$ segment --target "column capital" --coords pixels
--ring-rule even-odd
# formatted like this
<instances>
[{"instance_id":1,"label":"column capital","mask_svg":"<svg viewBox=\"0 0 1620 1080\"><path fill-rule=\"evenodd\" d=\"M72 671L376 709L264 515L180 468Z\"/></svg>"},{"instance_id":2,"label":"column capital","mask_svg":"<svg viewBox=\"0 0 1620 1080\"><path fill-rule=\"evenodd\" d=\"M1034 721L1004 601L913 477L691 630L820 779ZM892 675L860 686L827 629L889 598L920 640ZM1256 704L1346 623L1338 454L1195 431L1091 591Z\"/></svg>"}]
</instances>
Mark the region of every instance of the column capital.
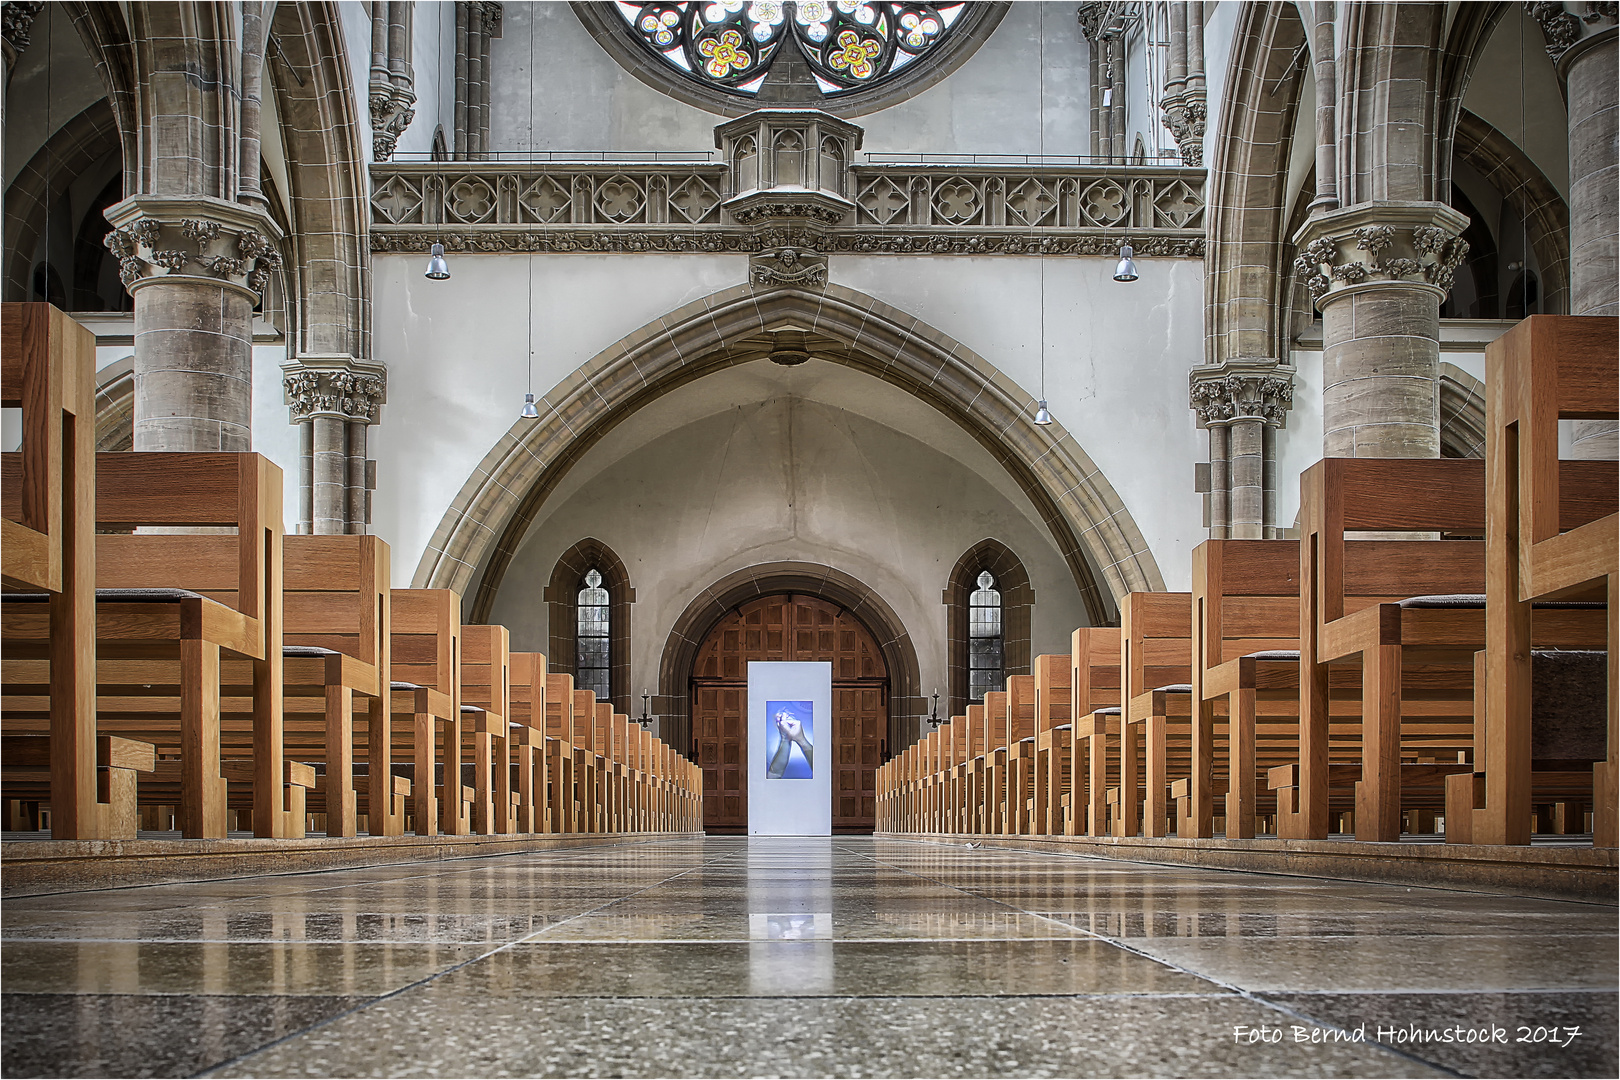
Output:
<instances>
[{"instance_id":1,"label":"column capital","mask_svg":"<svg viewBox=\"0 0 1620 1080\"><path fill-rule=\"evenodd\" d=\"M1309 219L1292 238L1299 253L1294 264L1318 308L1344 293L1372 284L1431 287L1445 295L1470 246L1460 236L1469 223L1467 216L1443 203L1376 201L1324 213Z\"/></svg>"},{"instance_id":2,"label":"column capital","mask_svg":"<svg viewBox=\"0 0 1620 1080\"><path fill-rule=\"evenodd\" d=\"M1529 14L1540 24L1546 41L1546 51L1557 67L1561 79L1567 77L1569 64L1595 40L1606 35L1613 37L1620 18L1620 2L1531 2L1524 5Z\"/></svg>"},{"instance_id":3,"label":"column capital","mask_svg":"<svg viewBox=\"0 0 1620 1080\"><path fill-rule=\"evenodd\" d=\"M386 401L386 368L381 364L344 355L306 355L282 365L285 400L290 409L290 421L294 423L309 422L319 415L369 424L378 422L380 408Z\"/></svg>"},{"instance_id":4,"label":"column capital","mask_svg":"<svg viewBox=\"0 0 1620 1080\"><path fill-rule=\"evenodd\" d=\"M31 43L31 27L36 17L45 5L39 0L8 0L0 8L0 40L3 44L5 62L8 69L16 59Z\"/></svg>"},{"instance_id":5,"label":"column capital","mask_svg":"<svg viewBox=\"0 0 1620 1080\"><path fill-rule=\"evenodd\" d=\"M1234 420L1257 419L1273 427L1283 427L1293 401L1295 368L1267 359L1242 359L1215 365L1202 365L1193 369L1189 379L1189 404L1197 415L1199 426L1220 425Z\"/></svg>"},{"instance_id":6,"label":"column capital","mask_svg":"<svg viewBox=\"0 0 1620 1080\"><path fill-rule=\"evenodd\" d=\"M120 279L129 292L154 280L176 279L223 284L257 295L261 294L282 261L277 242L284 236L265 208L203 196L135 195L107 209L106 218L115 228L104 237L104 244L120 261Z\"/></svg>"}]
</instances>

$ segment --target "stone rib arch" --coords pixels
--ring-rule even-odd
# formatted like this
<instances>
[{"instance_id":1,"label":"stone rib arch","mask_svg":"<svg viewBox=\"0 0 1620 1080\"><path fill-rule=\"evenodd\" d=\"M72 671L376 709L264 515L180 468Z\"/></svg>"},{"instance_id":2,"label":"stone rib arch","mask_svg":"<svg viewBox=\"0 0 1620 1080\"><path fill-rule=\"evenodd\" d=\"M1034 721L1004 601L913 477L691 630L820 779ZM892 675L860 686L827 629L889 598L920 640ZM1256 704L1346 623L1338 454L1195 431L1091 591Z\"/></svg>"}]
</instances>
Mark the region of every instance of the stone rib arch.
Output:
<instances>
[{"instance_id":1,"label":"stone rib arch","mask_svg":"<svg viewBox=\"0 0 1620 1080\"><path fill-rule=\"evenodd\" d=\"M762 294L744 284L691 303L643 327L604 350L546 393L539 421L518 421L492 448L452 501L428 545L412 581L415 587L451 588L470 596L467 613L474 622L487 618L508 564L550 492L587 449L636 410L676 387L716 370L761 358L767 350L745 342L789 321L838 344L817 354L887 381L930 403L987 448L1036 506L1070 568L1093 623L1105 624L1126 592L1164 589L1164 579L1130 512L1073 435L1057 423L1043 429L1032 424L1033 398L971 349L906 314L858 291L835 285L819 290L778 289Z\"/></svg>"},{"instance_id":2,"label":"stone rib arch","mask_svg":"<svg viewBox=\"0 0 1620 1080\"><path fill-rule=\"evenodd\" d=\"M369 359L371 326L367 188L363 164L365 160L354 99L347 89L355 85L344 48L340 17L332 3L278 4L271 28L276 40L276 60L265 66L281 115L281 132L292 189L289 193L293 226L288 241L293 253L288 271L294 303L290 356L342 356Z\"/></svg>"}]
</instances>

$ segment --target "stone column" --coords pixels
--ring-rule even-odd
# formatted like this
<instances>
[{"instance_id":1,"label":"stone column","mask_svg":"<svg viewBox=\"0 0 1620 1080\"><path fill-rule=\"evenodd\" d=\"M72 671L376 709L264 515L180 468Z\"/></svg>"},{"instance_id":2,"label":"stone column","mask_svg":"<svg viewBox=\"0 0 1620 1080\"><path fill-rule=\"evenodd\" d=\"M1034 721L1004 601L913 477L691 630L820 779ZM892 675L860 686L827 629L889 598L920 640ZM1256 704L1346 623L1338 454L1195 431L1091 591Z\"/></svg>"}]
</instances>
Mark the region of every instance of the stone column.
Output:
<instances>
[{"instance_id":1,"label":"stone column","mask_svg":"<svg viewBox=\"0 0 1620 1080\"><path fill-rule=\"evenodd\" d=\"M1617 84L1616 6L1590 3L1535 3L1528 5L1542 27L1550 56L1566 89L1570 173L1571 313L1578 315L1620 315L1620 299L1617 294L1617 262L1620 258L1620 142L1617 138L1617 111L1620 107L1620 89ZM1582 459L1613 459L1620 455L1615 421L1575 421L1573 456Z\"/></svg>"},{"instance_id":2,"label":"stone column","mask_svg":"<svg viewBox=\"0 0 1620 1080\"><path fill-rule=\"evenodd\" d=\"M482 105L481 96L484 84L482 66L484 51L484 20L482 14L482 3L475 2L468 5L466 17L466 105L465 136L466 156L472 160L481 157L483 150L480 140Z\"/></svg>"},{"instance_id":3,"label":"stone column","mask_svg":"<svg viewBox=\"0 0 1620 1080\"><path fill-rule=\"evenodd\" d=\"M1114 163L1125 163L1129 151L1126 142L1125 90L1126 84L1125 73L1126 65L1124 33L1115 33L1108 38L1109 60L1108 84L1112 94L1111 100L1109 129L1111 140L1111 158Z\"/></svg>"},{"instance_id":4,"label":"stone column","mask_svg":"<svg viewBox=\"0 0 1620 1080\"><path fill-rule=\"evenodd\" d=\"M1191 0L1187 5L1187 67L1185 87L1182 98L1182 130L1175 133L1184 164L1201 167L1204 163L1204 138L1206 129L1207 113L1204 59L1204 9L1200 0Z\"/></svg>"},{"instance_id":5,"label":"stone column","mask_svg":"<svg viewBox=\"0 0 1620 1080\"><path fill-rule=\"evenodd\" d=\"M363 419L351 418L347 423L347 462L345 514L348 532L352 534L365 534L369 525L367 467L367 438L369 422Z\"/></svg>"},{"instance_id":6,"label":"stone column","mask_svg":"<svg viewBox=\"0 0 1620 1080\"><path fill-rule=\"evenodd\" d=\"M1324 457L1439 457L1438 413L1439 307L1469 246L1459 238L1469 219L1444 204L1428 202L1369 202L1315 216L1296 233L1297 267L1324 319L1323 390Z\"/></svg>"},{"instance_id":7,"label":"stone column","mask_svg":"<svg viewBox=\"0 0 1620 1080\"><path fill-rule=\"evenodd\" d=\"M344 356L304 356L283 366L283 381L292 422L302 425L301 444L309 447L309 481L301 497L301 506L307 501L307 530L318 535L365 533L366 426L377 421L379 408L386 398L383 367Z\"/></svg>"},{"instance_id":8,"label":"stone column","mask_svg":"<svg viewBox=\"0 0 1620 1080\"><path fill-rule=\"evenodd\" d=\"M1231 486L1229 454L1229 444L1230 434L1227 420L1215 420L1207 424L1210 463L1209 534L1211 539L1225 539L1229 537L1230 521Z\"/></svg>"},{"instance_id":9,"label":"stone column","mask_svg":"<svg viewBox=\"0 0 1620 1080\"><path fill-rule=\"evenodd\" d=\"M464 159L467 155L468 74L467 65L468 31L471 4L463 0L455 3L455 34L454 67L455 101L453 120L452 156L456 159Z\"/></svg>"},{"instance_id":10,"label":"stone column","mask_svg":"<svg viewBox=\"0 0 1620 1080\"><path fill-rule=\"evenodd\" d=\"M1313 24L1311 36L1316 98L1316 196L1311 204L1312 212L1336 209L1338 205L1337 184L1337 139L1336 116L1337 94L1335 32L1336 4L1329 0L1318 0L1313 5Z\"/></svg>"},{"instance_id":11,"label":"stone column","mask_svg":"<svg viewBox=\"0 0 1620 1080\"><path fill-rule=\"evenodd\" d=\"M273 244L282 235L272 220L258 207L202 196L137 195L110 207L105 216L114 227L104 241L120 260L122 281L135 299L134 449L138 451L210 451L243 452L251 449L252 385L252 309L281 259Z\"/></svg>"},{"instance_id":12,"label":"stone column","mask_svg":"<svg viewBox=\"0 0 1620 1080\"><path fill-rule=\"evenodd\" d=\"M1201 366L1193 371L1190 383L1190 400L1200 424L1209 430L1211 465L1210 538L1264 539L1275 535L1275 429L1284 423L1293 397L1293 368L1271 361Z\"/></svg>"}]
</instances>

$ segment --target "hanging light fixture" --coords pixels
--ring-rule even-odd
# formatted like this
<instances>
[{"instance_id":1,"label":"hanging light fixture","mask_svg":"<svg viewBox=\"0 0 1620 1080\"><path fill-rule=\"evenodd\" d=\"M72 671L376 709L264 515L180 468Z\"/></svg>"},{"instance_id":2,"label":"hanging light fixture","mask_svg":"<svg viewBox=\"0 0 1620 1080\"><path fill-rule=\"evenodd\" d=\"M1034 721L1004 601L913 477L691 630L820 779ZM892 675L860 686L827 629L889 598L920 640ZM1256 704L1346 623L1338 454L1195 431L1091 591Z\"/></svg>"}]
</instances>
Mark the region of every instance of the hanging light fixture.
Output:
<instances>
[{"instance_id":1,"label":"hanging light fixture","mask_svg":"<svg viewBox=\"0 0 1620 1080\"><path fill-rule=\"evenodd\" d=\"M520 415L522 419L533 420L539 417L533 390L532 368L533 354L532 334L533 328L533 252L526 254L528 287L526 297L527 320L526 325L527 344L526 363L526 377L527 389ZM529 34L529 138L530 162L534 157L534 122L533 99L535 26L533 13L531 10Z\"/></svg>"},{"instance_id":2,"label":"hanging light fixture","mask_svg":"<svg viewBox=\"0 0 1620 1080\"><path fill-rule=\"evenodd\" d=\"M1134 261L1134 248L1127 242L1120 248L1120 258L1113 276L1113 280L1126 283L1138 281L1138 273Z\"/></svg>"},{"instance_id":3,"label":"hanging light fixture","mask_svg":"<svg viewBox=\"0 0 1620 1080\"><path fill-rule=\"evenodd\" d=\"M1039 250L1040 310L1039 356L1040 394L1033 422L1037 426L1049 426L1053 421L1045 396L1045 291L1044 276L1046 256L1044 244ZM1044 83L1044 8L1038 16L1039 56L1039 121L1040 125L1039 140L1042 164L1044 165L1044 112L1045 106Z\"/></svg>"},{"instance_id":4,"label":"hanging light fixture","mask_svg":"<svg viewBox=\"0 0 1620 1080\"><path fill-rule=\"evenodd\" d=\"M443 244L437 240L442 233L442 220L444 212L444 179L442 165L438 175L438 189L440 203L435 214L435 241L430 248L430 260L424 276L429 280L440 281L449 279L451 275L445 258ZM444 21L441 17L441 30L439 36L439 54L438 65L442 73L445 36L443 31ZM426 203L425 198L423 204L425 213Z\"/></svg>"},{"instance_id":5,"label":"hanging light fixture","mask_svg":"<svg viewBox=\"0 0 1620 1080\"><path fill-rule=\"evenodd\" d=\"M444 249L442 243L435 243L431 245L429 264L424 276L431 280L445 280L451 277L444 255Z\"/></svg>"}]
</instances>

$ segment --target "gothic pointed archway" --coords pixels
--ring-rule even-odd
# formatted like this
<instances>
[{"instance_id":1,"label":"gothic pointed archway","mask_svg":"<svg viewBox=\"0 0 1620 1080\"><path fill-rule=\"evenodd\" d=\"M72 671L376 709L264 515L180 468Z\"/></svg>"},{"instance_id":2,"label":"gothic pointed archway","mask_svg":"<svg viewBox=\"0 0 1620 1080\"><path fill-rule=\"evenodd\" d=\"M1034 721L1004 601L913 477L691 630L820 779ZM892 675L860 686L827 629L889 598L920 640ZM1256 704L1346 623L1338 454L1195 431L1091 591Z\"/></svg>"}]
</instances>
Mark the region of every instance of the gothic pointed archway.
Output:
<instances>
[{"instance_id":1,"label":"gothic pointed archway","mask_svg":"<svg viewBox=\"0 0 1620 1080\"><path fill-rule=\"evenodd\" d=\"M745 284L695 301L636 331L603 351L545 395L539 421L519 421L495 444L452 501L419 564L413 586L454 589L469 598L467 618L486 621L507 567L547 498L590 447L645 405L689 381L766 355L748 342L789 324L838 343L817 355L899 386L944 414L987 448L1036 507L1066 562L1094 625L1112 621L1120 597L1132 591L1163 590L1165 581L1139 528L1111 485L1071 432L1059 424L1035 426L1033 397L970 348L918 320L857 290L831 284L819 289L777 288L762 292Z\"/></svg>"}]
</instances>

